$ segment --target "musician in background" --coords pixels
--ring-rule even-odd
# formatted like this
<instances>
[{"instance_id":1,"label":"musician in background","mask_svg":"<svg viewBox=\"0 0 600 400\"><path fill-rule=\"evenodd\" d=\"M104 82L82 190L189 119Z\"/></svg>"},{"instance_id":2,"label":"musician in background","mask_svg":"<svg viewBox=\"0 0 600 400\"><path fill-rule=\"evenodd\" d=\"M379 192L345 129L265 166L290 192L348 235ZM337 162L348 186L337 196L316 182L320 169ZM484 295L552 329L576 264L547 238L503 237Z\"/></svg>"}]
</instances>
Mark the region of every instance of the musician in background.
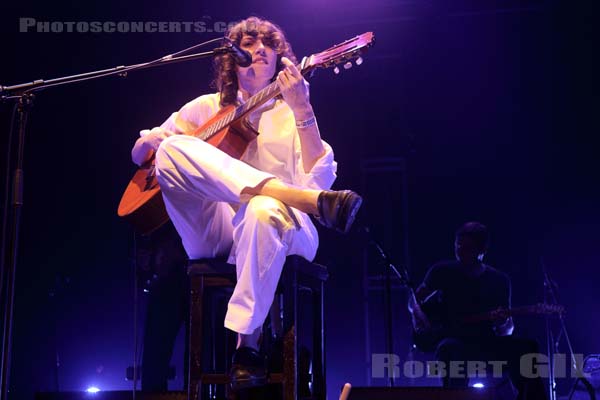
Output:
<instances>
[{"instance_id":1,"label":"musician in background","mask_svg":"<svg viewBox=\"0 0 600 400\"><path fill-rule=\"evenodd\" d=\"M238 66L231 54L218 56L215 63L217 93L200 96L186 104L159 127L142 133L132 149L132 160L140 166L155 154L158 179L168 213L180 236L189 258L194 259L228 255L237 268L237 284L229 303L225 321L225 327L238 333L238 344L230 373L234 389L264 384L267 380L264 359L258 352L261 327L268 313L286 256L296 254L310 260L314 259L318 245L318 236L309 214L315 215L326 226L344 232L348 231L362 200L356 193L349 191L328 191L336 177L336 165L331 147L322 140L313 110L309 100L308 86L295 65L296 59L282 30L272 22L252 17L233 25L225 35L252 56L252 64L247 67ZM247 148L239 161L198 138L184 135L201 126L225 106L242 104L274 81L282 94L267 102L249 116L248 121L260 134Z\"/></svg>"},{"instance_id":2,"label":"musician in background","mask_svg":"<svg viewBox=\"0 0 600 400\"><path fill-rule=\"evenodd\" d=\"M511 308L511 287L510 278L504 273L484 263L483 259L489 247L489 234L487 228L479 222L467 222L456 231L454 247L456 260L437 263L429 269L422 284L416 289L416 297L419 304L412 304L413 325L417 333L427 333L435 329L439 334L435 352L436 358L449 366L451 361L483 360L498 361L508 361L506 368L514 385L519 392L519 399L546 399L542 378L527 379L520 374L520 359L523 354L538 353L537 342L530 340L513 337L514 323L506 311ZM445 376L442 383L446 387L467 387L469 377L455 377ZM461 322L465 317L489 313L492 321L471 322L467 323Z\"/></svg>"}]
</instances>

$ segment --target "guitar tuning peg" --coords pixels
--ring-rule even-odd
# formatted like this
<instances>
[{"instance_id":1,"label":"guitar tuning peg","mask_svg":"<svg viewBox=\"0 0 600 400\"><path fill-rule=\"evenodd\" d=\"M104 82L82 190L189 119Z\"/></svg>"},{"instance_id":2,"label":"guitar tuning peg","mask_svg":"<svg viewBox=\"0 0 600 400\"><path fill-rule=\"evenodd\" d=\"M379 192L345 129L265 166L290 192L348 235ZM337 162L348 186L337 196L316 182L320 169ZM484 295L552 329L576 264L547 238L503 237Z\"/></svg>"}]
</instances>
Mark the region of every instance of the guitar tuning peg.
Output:
<instances>
[{"instance_id":1,"label":"guitar tuning peg","mask_svg":"<svg viewBox=\"0 0 600 400\"><path fill-rule=\"evenodd\" d=\"M333 70L334 74L336 74L336 75L340 73L340 71L338 67L336 66Z\"/></svg>"},{"instance_id":2,"label":"guitar tuning peg","mask_svg":"<svg viewBox=\"0 0 600 400\"><path fill-rule=\"evenodd\" d=\"M347 69L345 70L352 68L353 64L350 62L346 62L343 67L345 68L343 69Z\"/></svg>"},{"instance_id":3,"label":"guitar tuning peg","mask_svg":"<svg viewBox=\"0 0 600 400\"><path fill-rule=\"evenodd\" d=\"M356 65L358 66L362 64L363 63L363 59L362 57L358 57L355 62Z\"/></svg>"}]
</instances>

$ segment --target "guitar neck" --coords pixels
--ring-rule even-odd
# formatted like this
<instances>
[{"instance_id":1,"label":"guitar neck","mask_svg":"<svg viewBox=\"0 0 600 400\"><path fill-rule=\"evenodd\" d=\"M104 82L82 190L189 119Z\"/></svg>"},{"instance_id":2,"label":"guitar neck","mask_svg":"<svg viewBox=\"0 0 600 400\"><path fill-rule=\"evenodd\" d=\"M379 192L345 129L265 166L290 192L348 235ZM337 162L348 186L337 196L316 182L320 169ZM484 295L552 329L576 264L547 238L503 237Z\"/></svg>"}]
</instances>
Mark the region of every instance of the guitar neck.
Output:
<instances>
[{"instance_id":1,"label":"guitar neck","mask_svg":"<svg viewBox=\"0 0 600 400\"><path fill-rule=\"evenodd\" d=\"M243 104L238 106L213 123L205 127L200 131L195 133L195 136L205 141L234 122L242 118L249 113L253 111L268 101L280 94L279 88L276 82L273 82L251 97L248 101Z\"/></svg>"},{"instance_id":2,"label":"guitar neck","mask_svg":"<svg viewBox=\"0 0 600 400\"><path fill-rule=\"evenodd\" d=\"M352 59L357 59L357 65L363 62L360 56L363 52L373 44L374 40L373 32L366 32L351 39L347 40L328 49L322 52L305 57L300 64L296 66L303 76L316 68L330 68L342 63L349 64ZM230 111L226 112L213 122L201 127L192 134L205 141L209 138L243 117L263 104L280 94L279 88L276 82L273 82L254 95L245 103Z\"/></svg>"},{"instance_id":3,"label":"guitar neck","mask_svg":"<svg viewBox=\"0 0 600 400\"><path fill-rule=\"evenodd\" d=\"M509 316L528 315L532 315L539 314L537 306L523 306L521 307L516 307L506 310L506 315ZM461 319L464 322L477 322L490 321L495 319L493 312L486 312L488 313L479 314L466 317Z\"/></svg>"}]
</instances>

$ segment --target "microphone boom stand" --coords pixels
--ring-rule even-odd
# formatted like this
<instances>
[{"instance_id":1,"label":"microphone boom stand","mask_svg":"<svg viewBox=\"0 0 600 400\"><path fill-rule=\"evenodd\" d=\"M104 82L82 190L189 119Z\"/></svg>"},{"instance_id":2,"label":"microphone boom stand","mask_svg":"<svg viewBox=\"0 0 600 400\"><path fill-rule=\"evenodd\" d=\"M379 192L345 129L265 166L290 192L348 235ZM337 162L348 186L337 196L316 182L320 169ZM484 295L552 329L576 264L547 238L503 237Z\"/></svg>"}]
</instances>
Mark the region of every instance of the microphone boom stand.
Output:
<instances>
[{"instance_id":1,"label":"microphone boom stand","mask_svg":"<svg viewBox=\"0 0 600 400\"><path fill-rule=\"evenodd\" d=\"M387 321L386 332L386 350L388 354L393 354L393 342L392 319L391 281L391 277L392 271L399 279L402 286L409 286L408 272L404 267L400 267L401 273L398 269L391 261L387 254L377 240L373 238L369 228L364 228L369 238L369 243L374 246L385 265L385 289L386 317ZM389 378L388 384L389 388L395 386L395 377L393 373Z\"/></svg>"},{"instance_id":2,"label":"microphone boom stand","mask_svg":"<svg viewBox=\"0 0 600 400\"><path fill-rule=\"evenodd\" d=\"M24 175L23 168L26 127L30 109L33 105L34 97L34 92L51 87L60 86L115 75L126 77L128 73L142 69L215 56L233 51L231 47L221 47L210 51L182 56L178 56L201 46L223 40L223 38L216 38L180 51L149 62L127 66L119 66L112 68L47 80L40 79L32 82L8 86L0 86L0 98L2 102L9 100L18 100L18 137L16 166L12 176L12 195L10 221L10 237L7 237L7 231L2 231L2 240L8 243L8 261L4 252L6 248L3 243L0 259L0 265L2 272L2 278L6 277L6 282L3 281L0 290L4 291L4 284L7 292L1 294L4 300L4 314L2 344L1 377L0 400L7 400L9 375L12 341L12 334L14 303L14 291L20 226L23 203L23 185ZM3 227L7 226L3 222Z\"/></svg>"}]
</instances>

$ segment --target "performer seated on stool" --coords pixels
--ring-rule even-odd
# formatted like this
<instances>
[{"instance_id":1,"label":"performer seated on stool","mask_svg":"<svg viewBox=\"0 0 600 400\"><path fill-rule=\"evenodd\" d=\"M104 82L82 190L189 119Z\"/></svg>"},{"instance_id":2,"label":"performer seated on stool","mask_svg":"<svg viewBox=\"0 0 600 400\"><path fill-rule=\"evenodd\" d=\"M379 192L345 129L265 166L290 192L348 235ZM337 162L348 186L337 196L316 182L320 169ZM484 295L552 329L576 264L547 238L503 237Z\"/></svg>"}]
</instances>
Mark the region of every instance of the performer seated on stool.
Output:
<instances>
[{"instance_id":1,"label":"performer seated on stool","mask_svg":"<svg viewBox=\"0 0 600 400\"><path fill-rule=\"evenodd\" d=\"M229 262L235 263L237 270L237 284L229 303L224 326L238 333L238 346L233 358L231 374L233 389L266 383L265 360L257 353L262 325L268 313L286 256L296 254L312 261L318 246L318 235L308 214L316 215L321 223L342 232L349 230L362 199L352 191L328 191L336 177L336 165L331 147L322 140L310 102L307 84L295 66L296 59L281 29L271 22L252 17L233 25L225 35L252 55L252 65L241 68L228 53L215 59L217 93L200 96L186 104L159 127L141 133L132 150L132 160L139 165L149 160L155 152L157 175L167 210L180 236L190 259L209 258L229 254ZM203 124L224 106L241 104L273 81L277 82L282 95L264 104L247 119L260 134L247 148L239 161L198 138L179 134L189 133Z\"/></svg>"},{"instance_id":2,"label":"performer seated on stool","mask_svg":"<svg viewBox=\"0 0 600 400\"><path fill-rule=\"evenodd\" d=\"M419 304L428 298L424 305L411 304L413 323L417 337L429 334L437 339L434 344L437 359L445 364L447 373L451 361L507 361L506 368L514 385L519 392L519 399L546 399L544 386L540 378L527 380L520 372L520 357L528 353L538 353L537 342L512 336L514 328L513 320L505 310L509 309L511 304L511 279L504 273L482 262L484 256L488 249L488 229L479 222L468 222L457 230L454 244L456 261L439 262L429 269L422 284L416 289L416 298ZM468 383L468 376L453 377L448 374L442 379L445 387L465 387ZM491 321L462 323L467 316L483 314L493 310L491 314L495 319Z\"/></svg>"}]
</instances>

